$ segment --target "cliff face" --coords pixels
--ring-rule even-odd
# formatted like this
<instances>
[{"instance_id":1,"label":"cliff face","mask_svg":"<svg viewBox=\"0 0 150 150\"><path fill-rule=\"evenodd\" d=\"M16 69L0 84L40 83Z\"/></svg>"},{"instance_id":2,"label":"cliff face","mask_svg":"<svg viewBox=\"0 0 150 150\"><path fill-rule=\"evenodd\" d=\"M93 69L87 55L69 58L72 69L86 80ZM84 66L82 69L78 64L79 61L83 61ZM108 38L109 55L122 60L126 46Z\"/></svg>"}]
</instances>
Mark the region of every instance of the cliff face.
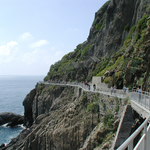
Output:
<instances>
[{"instance_id":1,"label":"cliff face","mask_svg":"<svg viewBox=\"0 0 150 150\"><path fill-rule=\"evenodd\" d=\"M95 148L101 144L105 143L109 141L107 148L111 147L112 143L111 143L114 138L115 132L117 128L118 123L117 119L119 119L124 106L125 100L119 99L109 96L103 95L98 93L86 92L82 91L82 89L75 87L69 87L53 86L41 84L36 87L36 90L32 90L30 94L28 94L24 101L25 112L26 122L28 126L31 118L33 119L33 123L31 127L25 130L6 147L6 149L12 149L33 150L31 149L43 150L47 149L53 150L57 149L66 150L76 150L80 148L90 150ZM29 103L29 98L32 102L32 107L30 111L33 114L27 114L28 110L26 108L30 102ZM36 91L35 95L36 96L32 97L33 91Z\"/></svg>"},{"instance_id":2,"label":"cliff face","mask_svg":"<svg viewBox=\"0 0 150 150\"><path fill-rule=\"evenodd\" d=\"M143 16L150 15L150 4L149 0L112 0L104 4L102 8L101 8L96 12L94 20L88 37L86 41L78 45L74 51L66 55L59 61L50 67L50 70L44 80L52 80L83 81L91 81L92 76L103 76L106 71L112 70L113 73L121 71L123 72L121 77L115 76L119 79L116 83L120 88L124 82L125 70L125 66L122 66L122 70L119 69L115 70L116 66L112 66L117 62L118 57L122 56L127 50L129 46L133 46L137 41L132 42L129 44L127 46L125 42L128 37L130 33L130 29L138 24L138 23ZM141 32L135 31L132 37L137 33L141 36Z\"/></svg>"},{"instance_id":3,"label":"cliff face","mask_svg":"<svg viewBox=\"0 0 150 150\"><path fill-rule=\"evenodd\" d=\"M52 108L53 101L61 94L64 89L62 86L62 88L56 87L58 86L54 86L47 88L45 88L44 84L38 84L36 88L36 89L31 90L30 92L26 97L23 102L24 107L25 111L24 116L25 114L25 125L26 127L30 127L35 120L37 116L41 115L39 114L47 113L52 109L54 109L54 105ZM43 92L41 95L42 90ZM43 89L44 87L44 91L43 91Z\"/></svg>"}]
</instances>

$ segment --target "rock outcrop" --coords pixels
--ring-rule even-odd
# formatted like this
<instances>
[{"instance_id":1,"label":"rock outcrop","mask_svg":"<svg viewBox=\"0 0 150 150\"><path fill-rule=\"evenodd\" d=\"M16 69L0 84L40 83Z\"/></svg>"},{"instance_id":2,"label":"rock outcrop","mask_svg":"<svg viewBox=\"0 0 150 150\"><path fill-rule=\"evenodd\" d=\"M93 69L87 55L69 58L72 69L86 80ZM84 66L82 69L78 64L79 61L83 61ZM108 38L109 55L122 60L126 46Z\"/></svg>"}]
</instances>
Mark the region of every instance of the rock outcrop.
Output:
<instances>
[{"instance_id":1,"label":"rock outcrop","mask_svg":"<svg viewBox=\"0 0 150 150\"><path fill-rule=\"evenodd\" d=\"M12 127L17 125L25 123L24 122L24 117L21 115L15 114L11 112L3 112L5 113L0 113L0 125L2 125L8 123L7 126L8 126Z\"/></svg>"}]
</instances>

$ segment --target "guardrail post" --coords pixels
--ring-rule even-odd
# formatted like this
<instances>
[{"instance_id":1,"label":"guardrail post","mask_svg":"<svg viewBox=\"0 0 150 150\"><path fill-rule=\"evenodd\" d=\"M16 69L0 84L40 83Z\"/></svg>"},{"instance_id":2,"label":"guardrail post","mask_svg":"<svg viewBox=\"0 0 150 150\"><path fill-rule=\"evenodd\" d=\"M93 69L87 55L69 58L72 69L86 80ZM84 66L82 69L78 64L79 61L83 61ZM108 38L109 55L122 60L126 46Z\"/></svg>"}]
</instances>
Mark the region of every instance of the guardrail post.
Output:
<instances>
[{"instance_id":1,"label":"guardrail post","mask_svg":"<svg viewBox=\"0 0 150 150\"><path fill-rule=\"evenodd\" d=\"M145 99L145 109L146 107L146 95L144 93Z\"/></svg>"},{"instance_id":2,"label":"guardrail post","mask_svg":"<svg viewBox=\"0 0 150 150\"><path fill-rule=\"evenodd\" d=\"M133 139L130 144L128 146L128 150L133 150Z\"/></svg>"},{"instance_id":3,"label":"guardrail post","mask_svg":"<svg viewBox=\"0 0 150 150\"><path fill-rule=\"evenodd\" d=\"M150 96L148 94L148 99L149 105L148 103L149 106L148 107L150 111Z\"/></svg>"},{"instance_id":4,"label":"guardrail post","mask_svg":"<svg viewBox=\"0 0 150 150\"><path fill-rule=\"evenodd\" d=\"M145 136L144 140L144 144L143 147L144 145L143 150L146 150L146 140L147 136L146 138L147 134L146 136L147 132L147 123L144 127L144 132Z\"/></svg>"}]
</instances>

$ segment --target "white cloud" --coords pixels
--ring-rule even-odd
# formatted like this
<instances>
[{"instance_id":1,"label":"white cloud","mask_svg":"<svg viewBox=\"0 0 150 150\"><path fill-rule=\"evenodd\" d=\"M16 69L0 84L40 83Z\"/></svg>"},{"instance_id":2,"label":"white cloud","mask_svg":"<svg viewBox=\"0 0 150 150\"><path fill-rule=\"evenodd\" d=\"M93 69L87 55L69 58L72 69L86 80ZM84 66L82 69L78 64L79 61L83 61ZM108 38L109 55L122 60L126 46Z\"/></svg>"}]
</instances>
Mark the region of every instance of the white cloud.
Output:
<instances>
[{"instance_id":1,"label":"white cloud","mask_svg":"<svg viewBox=\"0 0 150 150\"><path fill-rule=\"evenodd\" d=\"M30 47L31 48L37 48L48 44L49 42L46 40L40 40L36 42L31 44Z\"/></svg>"},{"instance_id":2,"label":"white cloud","mask_svg":"<svg viewBox=\"0 0 150 150\"><path fill-rule=\"evenodd\" d=\"M16 41L12 41L10 42L9 42L5 45L0 46L0 63L4 62L8 62L7 63L12 61L10 60L13 60L15 54L16 56L16 54L18 50L18 43Z\"/></svg>"},{"instance_id":3,"label":"white cloud","mask_svg":"<svg viewBox=\"0 0 150 150\"><path fill-rule=\"evenodd\" d=\"M22 34L20 38L22 41L26 41L34 39L33 38L33 36L28 32L26 32Z\"/></svg>"},{"instance_id":4,"label":"white cloud","mask_svg":"<svg viewBox=\"0 0 150 150\"><path fill-rule=\"evenodd\" d=\"M61 59L64 54L63 51L60 51L60 47L56 46L48 47L39 47L49 43L45 40L41 40L41 44L40 42L36 45L33 46L40 46L38 47L33 49L27 50L26 48L14 41L8 42L7 44L0 46L0 70L1 74L44 74L46 75L49 69L50 65Z\"/></svg>"},{"instance_id":5,"label":"white cloud","mask_svg":"<svg viewBox=\"0 0 150 150\"><path fill-rule=\"evenodd\" d=\"M37 55L34 55L34 52L29 52L31 53L24 53L21 57L21 61L26 64L31 64L37 61Z\"/></svg>"},{"instance_id":6,"label":"white cloud","mask_svg":"<svg viewBox=\"0 0 150 150\"><path fill-rule=\"evenodd\" d=\"M5 45L0 46L0 56L4 56L9 55L16 52L18 48L18 43L16 41L12 41L10 42L9 42Z\"/></svg>"},{"instance_id":7,"label":"white cloud","mask_svg":"<svg viewBox=\"0 0 150 150\"><path fill-rule=\"evenodd\" d=\"M43 49L36 49L27 53L24 53L21 57L21 61L26 64L30 64L30 65L34 63L36 63L38 67L39 63L43 63L42 64L47 60L47 58L50 54L47 50Z\"/></svg>"}]
</instances>

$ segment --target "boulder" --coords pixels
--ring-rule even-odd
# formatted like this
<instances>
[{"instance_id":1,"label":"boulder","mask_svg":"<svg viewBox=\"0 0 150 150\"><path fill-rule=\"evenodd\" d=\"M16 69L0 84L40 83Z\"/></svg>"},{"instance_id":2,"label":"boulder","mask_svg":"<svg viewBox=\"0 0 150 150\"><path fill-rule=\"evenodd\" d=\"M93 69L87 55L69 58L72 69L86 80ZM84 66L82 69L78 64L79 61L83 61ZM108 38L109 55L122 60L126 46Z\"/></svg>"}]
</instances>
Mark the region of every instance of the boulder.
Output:
<instances>
[{"instance_id":1,"label":"boulder","mask_svg":"<svg viewBox=\"0 0 150 150\"><path fill-rule=\"evenodd\" d=\"M6 147L5 146L4 142L3 144L0 145L0 148Z\"/></svg>"},{"instance_id":2,"label":"boulder","mask_svg":"<svg viewBox=\"0 0 150 150\"><path fill-rule=\"evenodd\" d=\"M2 112L4 113L0 113L0 125L2 125L8 123L7 127L8 126L12 126L11 127L15 126L19 124L23 124L24 120L24 117L21 115L10 112Z\"/></svg>"}]
</instances>

